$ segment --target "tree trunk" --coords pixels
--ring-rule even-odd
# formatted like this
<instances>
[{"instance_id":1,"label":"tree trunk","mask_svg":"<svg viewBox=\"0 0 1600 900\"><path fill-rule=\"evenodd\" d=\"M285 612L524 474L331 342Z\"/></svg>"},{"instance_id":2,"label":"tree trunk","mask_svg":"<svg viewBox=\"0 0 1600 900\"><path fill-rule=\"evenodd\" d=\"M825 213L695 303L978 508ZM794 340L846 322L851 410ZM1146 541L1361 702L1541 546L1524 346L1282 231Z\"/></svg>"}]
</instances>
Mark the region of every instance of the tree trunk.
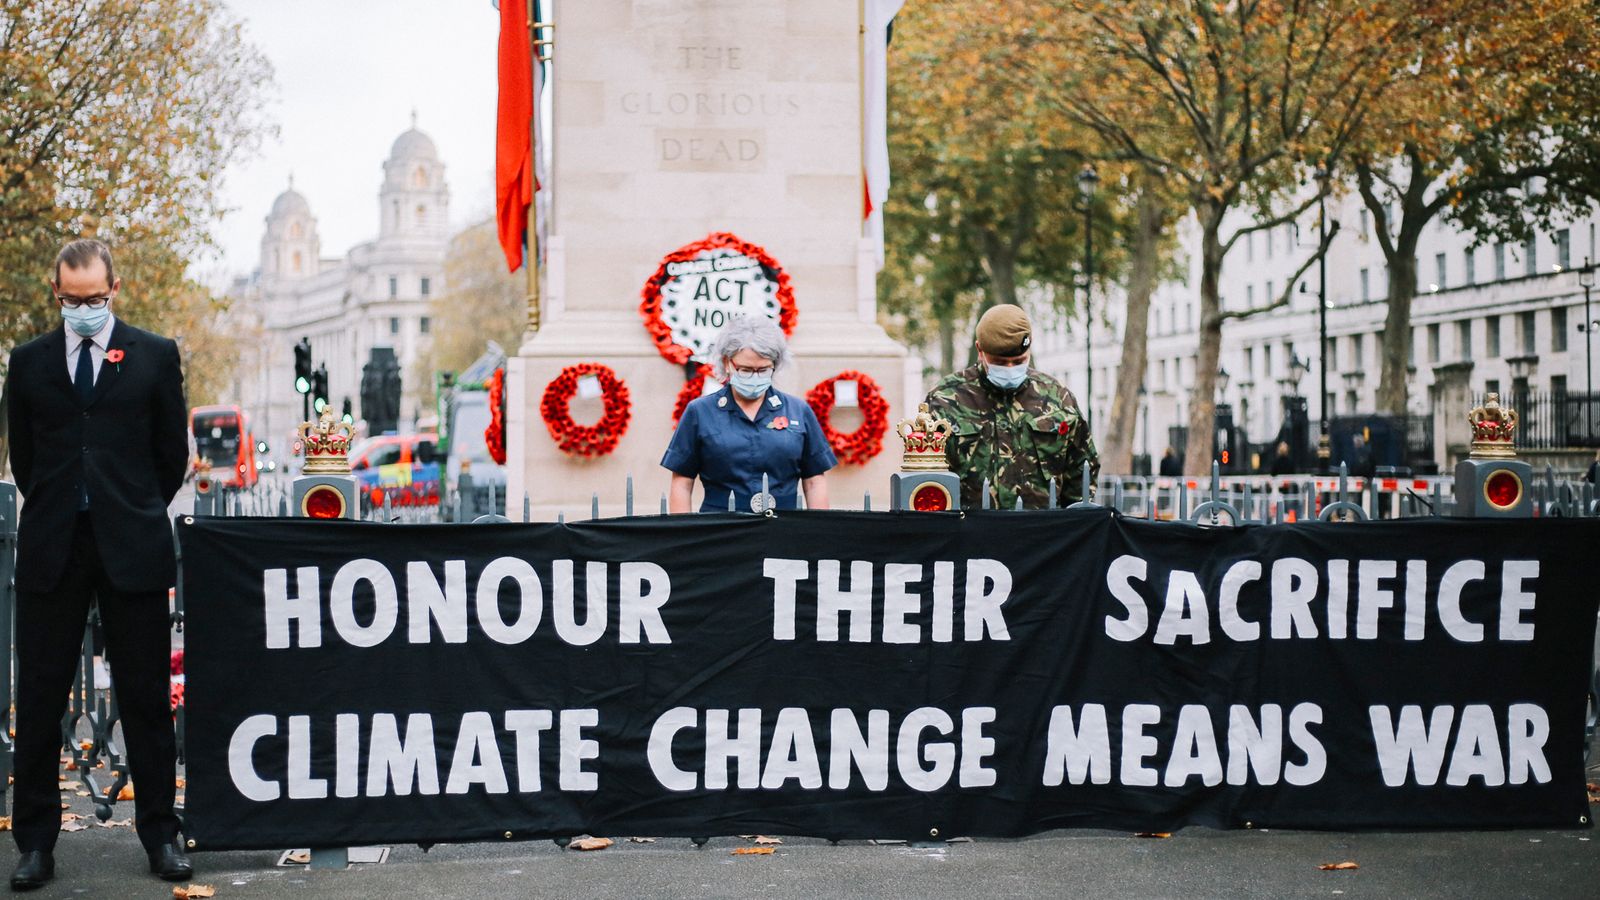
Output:
<instances>
[{"instance_id":1,"label":"tree trunk","mask_svg":"<svg viewBox=\"0 0 1600 900\"><path fill-rule=\"evenodd\" d=\"M1219 359L1222 324L1218 282L1224 255L1219 236L1223 210L1215 204L1208 202L1199 209L1202 229L1202 269L1201 273L1199 338L1188 418L1184 465L1185 476L1209 475L1214 447L1215 384Z\"/></svg>"},{"instance_id":2,"label":"tree trunk","mask_svg":"<svg viewBox=\"0 0 1600 900\"><path fill-rule=\"evenodd\" d=\"M1150 299L1156 284L1159 244L1166 211L1147 177L1138 197L1136 226L1127 296L1123 338L1115 392L1108 424L1100 442L1103 471L1116 474L1132 473L1133 439L1137 426L1140 392L1145 380Z\"/></svg>"},{"instance_id":3,"label":"tree trunk","mask_svg":"<svg viewBox=\"0 0 1600 900\"><path fill-rule=\"evenodd\" d=\"M1402 219L1402 230L1396 241L1393 255L1386 260L1389 274L1386 323L1382 343L1381 376L1376 398L1377 412L1404 417L1408 410L1409 352L1411 337L1411 310L1416 291L1417 273L1416 249L1421 226L1413 231L1405 226L1410 224L1410 215Z\"/></svg>"},{"instance_id":4,"label":"tree trunk","mask_svg":"<svg viewBox=\"0 0 1600 900\"><path fill-rule=\"evenodd\" d=\"M954 304L941 309L938 323L940 355L940 371L947 374L955 371L955 337Z\"/></svg>"},{"instance_id":5,"label":"tree trunk","mask_svg":"<svg viewBox=\"0 0 1600 900\"><path fill-rule=\"evenodd\" d=\"M1016 282L1016 249L1002 241L996 234L984 233L982 241L985 251L981 262L988 279L988 288L974 316L974 323L991 307L1001 304L1018 305ZM977 364L975 344L968 352L968 366Z\"/></svg>"}]
</instances>

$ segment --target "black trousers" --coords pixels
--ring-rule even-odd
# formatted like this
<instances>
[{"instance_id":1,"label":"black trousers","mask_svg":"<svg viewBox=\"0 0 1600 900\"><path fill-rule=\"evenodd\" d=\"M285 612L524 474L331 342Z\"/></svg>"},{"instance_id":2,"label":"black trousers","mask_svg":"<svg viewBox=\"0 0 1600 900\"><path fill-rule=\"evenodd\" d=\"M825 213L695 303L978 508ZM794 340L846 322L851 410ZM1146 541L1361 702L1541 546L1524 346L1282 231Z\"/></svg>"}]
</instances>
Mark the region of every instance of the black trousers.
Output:
<instances>
[{"instance_id":1,"label":"black trousers","mask_svg":"<svg viewBox=\"0 0 1600 900\"><path fill-rule=\"evenodd\" d=\"M135 795L135 829L147 850L177 839L180 823L174 811L176 747L169 695L171 635L167 592L122 592L113 587L106 576L88 513L77 515L68 563L60 583L52 592L18 592L14 641L17 655L16 724L13 800L13 830L19 851L52 850L60 829L59 762L63 745L62 720L81 652L89 606L97 597Z\"/></svg>"}]
</instances>

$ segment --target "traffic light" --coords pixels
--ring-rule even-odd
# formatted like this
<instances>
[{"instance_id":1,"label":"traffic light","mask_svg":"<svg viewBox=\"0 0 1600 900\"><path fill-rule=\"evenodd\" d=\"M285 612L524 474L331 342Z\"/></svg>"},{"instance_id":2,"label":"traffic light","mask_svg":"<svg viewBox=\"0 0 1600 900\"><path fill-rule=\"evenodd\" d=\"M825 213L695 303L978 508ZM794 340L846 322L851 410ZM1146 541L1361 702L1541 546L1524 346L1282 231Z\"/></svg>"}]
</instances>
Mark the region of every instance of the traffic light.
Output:
<instances>
[{"instance_id":1,"label":"traffic light","mask_svg":"<svg viewBox=\"0 0 1600 900\"><path fill-rule=\"evenodd\" d=\"M311 348L307 338L303 337L294 347L295 365L295 388L298 393L307 394L311 392L313 371L312 366Z\"/></svg>"},{"instance_id":2,"label":"traffic light","mask_svg":"<svg viewBox=\"0 0 1600 900\"><path fill-rule=\"evenodd\" d=\"M353 425L354 421L351 398L347 397L343 399L341 420L348 425Z\"/></svg>"},{"instance_id":3,"label":"traffic light","mask_svg":"<svg viewBox=\"0 0 1600 900\"><path fill-rule=\"evenodd\" d=\"M328 375L325 364L320 364L312 374L311 385L312 404L315 412L320 415L329 405L328 396Z\"/></svg>"}]
</instances>

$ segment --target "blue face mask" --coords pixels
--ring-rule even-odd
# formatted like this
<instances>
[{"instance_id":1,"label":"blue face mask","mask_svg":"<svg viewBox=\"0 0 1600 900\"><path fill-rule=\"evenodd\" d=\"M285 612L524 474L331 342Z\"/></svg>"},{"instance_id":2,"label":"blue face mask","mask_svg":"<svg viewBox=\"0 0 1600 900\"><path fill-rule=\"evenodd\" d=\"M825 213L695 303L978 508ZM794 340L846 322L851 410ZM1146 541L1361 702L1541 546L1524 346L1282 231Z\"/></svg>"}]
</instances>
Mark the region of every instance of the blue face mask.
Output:
<instances>
[{"instance_id":1,"label":"blue face mask","mask_svg":"<svg viewBox=\"0 0 1600 900\"><path fill-rule=\"evenodd\" d=\"M104 325L110 315L110 303L97 309L92 309L86 306L82 306L75 308L63 307L61 311L63 318L72 331L81 337L89 337L97 333Z\"/></svg>"},{"instance_id":2,"label":"blue face mask","mask_svg":"<svg viewBox=\"0 0 1600 900\"><path fill-rule=\"evenodd\" d=\"M999 366L991 363L986 365L986 376L991 383L1002 390L1013 390L1021 386L1026 380L1029 367L1027 363L1010 366Z\"/></svg>"},{"instance_id":3,"label":"blue face mask","mask_svg":"<svg viewBox=\"0 0 1600 900\"><path fill-rule=\"evenodd\" d=\"M759 375L745 375L738 372L732 372L730 379L730 383L736 393L746 399L757 399L764 395L771 386L773 377L771 373Z\"/></svg>"}]
</instances>

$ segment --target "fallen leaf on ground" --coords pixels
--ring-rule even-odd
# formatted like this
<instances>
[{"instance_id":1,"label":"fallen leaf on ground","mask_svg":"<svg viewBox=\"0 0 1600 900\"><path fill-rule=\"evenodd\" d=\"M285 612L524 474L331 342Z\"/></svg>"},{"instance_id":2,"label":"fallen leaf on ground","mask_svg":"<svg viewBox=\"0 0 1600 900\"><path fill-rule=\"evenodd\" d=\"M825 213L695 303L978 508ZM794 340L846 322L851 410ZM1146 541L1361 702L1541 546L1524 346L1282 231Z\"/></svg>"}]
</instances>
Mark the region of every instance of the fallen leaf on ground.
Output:
<instances>
[{"instance_id":1,"label":"fallen leaf on ground","mask_svg":"<svg viewBox=\"0 0 1600 900\"><path fill-rule=\"evenodd\" d=\"M784 842L778 838L762 835L755 835L752 839L755 844L760 845L780 845Z\"/></svg>"},{"instance_id":2,"label":"fallen leaf on ground","mask_svg":"<svg viewBox=\"0 0 1600 900\"><path fill-rule=\"evenodd\" d=\"M0 832L10 831L12 823L10 816L0 817Z\"/></svg>"},{"instance_id":3,"label":"fallen leaf on ground","mask_svg":"<svg viewBox=\"0 0 1600 900\"><path fill-rule=\"evenodd\" d=\"M201 900L214 897L217 892L213 886L201 884L176 885L173 890L173 897L177 900Z\"/></svg>"},{"instance_id":4,"label":"fallen leaf on ground","mask_svg":"<svg viewBox=\"0 0 1600 900\"><path fill-rule=\"evenodd\" d=\"M1359 869L1359 865L1353 861L1343 861L1343 862L1323 864L1318 866L1319 870L1327 871L1338 870L1352 870Z\"/></svg>"},{"instance_id":5,"label":"fallen leaf on ground","mask_svg":"<svg viewBox=\"0 0 1600 900\"><path fill-rule=\"evenodd\" d=\"M63 774L58 774L58 782L63 782L67 781L67 776Z\"/></svg>"},{"instance_id":6,"label":"fallen leaf on ground","mask_svg":"<svg viewBox=\"0 0 1600 900\"><path fill-rule=\"evenodd\" d=\"M83 816L75 813L66 812L61 814L61 818L63 822L76 820L83 818Z\"/></svg>"},{"instance_id":7,"label":"fallen leaf on ground","mask_svg":"<svg viewBox=\"0 0 1600 900\"><path fill-rule=\"evenodd\" d=\"M175 781L175 787L180 789L186 787L186 778L183 776L178 776Z\"/></svg>"},{"instance_id":8,"label":"fallen leaf on ground","mask_svg":"<svg viewBox=\"0 0 1600 900\"><path fill-rule=\"evenodd\" d=\"M72 821L63 821L60 827L60 831L65 832L75 832L88 829L89 825L80 821L74 820Z\"/></svg>"},{"instance_id":9,"label":"fallen leaf on ground","mask_svg":"<svg viewBox=\"0 0 1600 900\"><path fill-rule=\"evenodd\" d=\"M613 845L612 839L601 837L587 837L571 841L569 845L571 848L582 851L591 851L604 849Z\"/></svg>"},{"instance_id":10,"label":"fallen leaf on ground","mask_svg":"<svg viewBox=\"0 0 1600 900\"><path fill-rule=\"evenodd\" d=\"M132 824L132 818L127 819L114 819L103 822L95 822L96 826L104 828L125 827L130 827Z\"/></svg>"},{"instance_id":11,"label":"fallen leaf on ground","mask_svg":"<svg viewBox=\"0 0 1600 900\"><path fill-rule=\"evenodd\" d=\"M67 760L62 765L63 768L68 771L75 771L79 768L73 760Z\"/></svg>"},{"instance_id":12,"label":"fallen leaf on ground","mask_svg":"<svg viewBox=\"0 0 1600 900\"><path fill-rule=\"evenodd\" d=\"M776 851L771 847L741 847L731 850L731 855L771 855Z\"/></svg>"},{"instance_id":13,"label":"fallen leaf on ground","mask_svg":"<svg viewBox=\"0 0 1600 900\"><path fill-rule=\"evenodd\" d=\"M59 788L63 790L75 790L81 787L81 783L77 781L67 780L63 777L59 784Z\"/></svg>"},{"instance_id":14,"label":"fallen leaf on ground","mask_svg":"<svg viewBox=\"0 0 1600 900\"><path fill-rule=\"evenodd\" d=\"M94 743L90 740L82 740L80 743L80 749L84 751L88 751L92 749Z\"/></svg>"},{"instance_id":15,"label":"fallen leaf on ground","mask_svg":"<svg viewBox=\"0 0 1600 900\"><path fill-rule=\"evenodd\" d=\"M135 799L134 789L131 783L124 785L117 795L117 800L122 801L130 801Z\"/></svg>"},{"instance_id":16,"label":"fallen leaf on ground","mask_svg":"<svg viewBox=\"0 0 1600 900\"><path fill-rule=\"evenodd\" d=\"M176 794L174 801L176 805L182 805L185 801L185 794Z\"/></svg>"},{"instance_id":17,"label":"fallen leaf on ground","mask_svg":"<svg viewBox=\"0 0 1600 900\"><path fill-rule=\"evenodd\" d=\"M311 855L309 850L296 850L287 854L285 861L292 864L309 864Z\"/></svg>"},{"instance_id":18,"label":"fallen leaf on ground","mask_svg":"<svg viewBox=\"0 0 1600 900\"><path fill-rule=\"evenodd\" d=\"M627 839L633 843L654 843L658 839L647 837L631 837Z\"/></svg>"},{"instance_id":19,"label":"fallen leaf on ground","mask_svg":"<svg viewBox=\"0 0 1600 900\"><path fill-rule=\"evenodd\" d=\"M1165 839L1171 837L1171 833L1165 832L1138 832L1133 836L1140 838L1148 838Z\"/></svg>"},{"instance_id":20,"label":"fallen leaf on ground","mask_svg":"<svg viewBox=\"0 0 1600 900\"><path fill-rule=\"evenodd\" d=\"M79 790L75 791L76 796L83 797L87 797L91 796L91 792L84 790Z\"/></svg>"},{"instance_id":21,"label":"fallen leaf on ground","mask_svg":"<svg viewBox=\"0 0 1600 900\"><path fill-rule=\"evenodd\" d=\"M70 804L67 802L60 802L60 808L64 810L70 808Z\"/></svg>"}]
</instances>

